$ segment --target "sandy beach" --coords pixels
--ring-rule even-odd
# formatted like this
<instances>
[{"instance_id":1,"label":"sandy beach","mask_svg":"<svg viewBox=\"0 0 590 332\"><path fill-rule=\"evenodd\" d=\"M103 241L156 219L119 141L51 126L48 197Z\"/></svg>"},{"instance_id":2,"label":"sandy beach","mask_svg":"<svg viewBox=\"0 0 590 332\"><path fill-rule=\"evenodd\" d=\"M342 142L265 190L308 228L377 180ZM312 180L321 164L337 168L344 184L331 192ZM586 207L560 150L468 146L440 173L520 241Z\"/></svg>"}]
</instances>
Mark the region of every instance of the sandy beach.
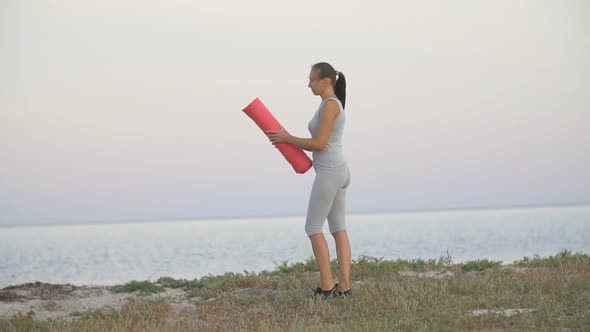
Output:
<instances>
[{"instance_id":1,"label":"sandy beach","mask_svg":"<svg viewBox=\"0 0 590 332\"><path fill-rule=\"evenodd\" d=\"M74 319L86 311L109 307L119 310L130 300L138 296L137 294L123 293L116 293L112 291L112 286L90 285L77 286L68 284L52 284L37 282L6 287L0 291L0 319L8 319L18 314L25 315L31 312L33 319L42 321L50 319ZM163 292L142 296L151 299L169 299L172 306L175 310L181 310L188 307L194 307L184 290L168 288Z\"/></svg>"}]
</instances>

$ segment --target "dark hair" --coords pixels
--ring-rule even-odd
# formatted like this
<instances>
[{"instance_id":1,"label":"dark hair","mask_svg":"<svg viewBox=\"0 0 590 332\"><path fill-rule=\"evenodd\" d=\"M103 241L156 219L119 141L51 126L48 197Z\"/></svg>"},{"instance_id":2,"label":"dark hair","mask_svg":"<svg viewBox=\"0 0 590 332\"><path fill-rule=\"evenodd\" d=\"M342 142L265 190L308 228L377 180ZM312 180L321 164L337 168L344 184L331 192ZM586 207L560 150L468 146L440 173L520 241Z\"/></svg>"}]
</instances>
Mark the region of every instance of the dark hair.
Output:
<instances>
[{"instance_id":1,"label":"dark hair","mask_svg":"<svg viewBox=\"0 0 590 332\"><path fill-rule=\"evenodd\" d=\"M346 98L346 82L344 74L335 70L333 66L325 62L320 62L312 66L312 70L318 70L320 78L330 78L334 87L334 91L337 97L340 101L344 109L345 106Z\"/></svg>"}]
</instances>

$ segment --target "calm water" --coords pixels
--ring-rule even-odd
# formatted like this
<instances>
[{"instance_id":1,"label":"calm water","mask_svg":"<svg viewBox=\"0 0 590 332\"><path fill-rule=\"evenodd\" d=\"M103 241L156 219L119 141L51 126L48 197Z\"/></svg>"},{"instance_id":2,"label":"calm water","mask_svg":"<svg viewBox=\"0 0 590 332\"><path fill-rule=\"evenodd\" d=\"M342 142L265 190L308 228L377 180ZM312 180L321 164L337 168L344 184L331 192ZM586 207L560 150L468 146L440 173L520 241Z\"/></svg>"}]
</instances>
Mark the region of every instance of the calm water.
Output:
<instances>
[{"instance_id":1,"label":"calm water","mask_svg":"<svg viewBox=\"0 0 590 332\"><path fill-rule=\"evenodd\" d=\"M210 274L274 269L276 263L302 261L312 256L310 245L303 229L304 217L258 218L143 223L0 227L0 288L19 283L35 281L81 284L117 284L132 280L155 280L161 276L192 278ZM542 256L553 255L565 248L574 252L590 253L590 206L488 210L465 210L388 214L350 214L347 222L354 258L364 255L389 259L438 258L449 253L455 262L480 258L485 258L507 262L537 254ZM330 236L330 248L333 259L335 254L333 242Z\"/></svg>"}]
</instances>

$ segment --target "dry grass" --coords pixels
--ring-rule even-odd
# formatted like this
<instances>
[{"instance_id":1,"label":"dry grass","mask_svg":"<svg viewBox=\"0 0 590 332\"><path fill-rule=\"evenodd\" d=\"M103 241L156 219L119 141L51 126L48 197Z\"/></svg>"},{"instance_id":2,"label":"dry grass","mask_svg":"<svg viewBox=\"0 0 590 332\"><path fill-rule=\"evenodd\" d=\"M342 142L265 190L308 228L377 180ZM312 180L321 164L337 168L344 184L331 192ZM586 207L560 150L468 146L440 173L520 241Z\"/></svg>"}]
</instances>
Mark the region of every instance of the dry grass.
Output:
<instances>
[{"instance_id":1,"label":"dry grass","mask_svg":"<svg viewBox=\"0 0 590 332\"><path fill-rule=\"evenodd\" d=\"M259 331L292 330L321 331L430 330L492 331L515 330L590 330L590 256L565 251L550 257L526 258L509 266L487 260L453 264L449 256L436 260L387 261L365 257L353 263L354 297L348 298L314 299L308 291L318 283L317 266L311 261L289 265L284 261L272 272L229 274L190 280L159 279L156 287L141 284L156 291L161 287L174 287L186 289L188 298L194 299L194 306L177 312L166 300L155 301L140 297L129 301L121 311L107 308L84 313L72 321L35 321L32 315L22 315L0 322L0 331L192 331L196 330L227 331L255 330ZM421 272L412 274L402 273L407 271ZM511 311L507 309L527 309Z\"/></svg>"}]
</instances>

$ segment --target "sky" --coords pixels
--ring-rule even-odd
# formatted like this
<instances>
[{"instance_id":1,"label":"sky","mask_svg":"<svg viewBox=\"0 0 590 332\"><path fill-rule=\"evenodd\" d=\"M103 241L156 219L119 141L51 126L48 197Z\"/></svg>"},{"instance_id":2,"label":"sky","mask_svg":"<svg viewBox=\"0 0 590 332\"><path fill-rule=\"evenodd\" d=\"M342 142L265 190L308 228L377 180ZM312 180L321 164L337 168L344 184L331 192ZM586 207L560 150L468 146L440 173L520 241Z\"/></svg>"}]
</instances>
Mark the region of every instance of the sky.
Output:
<instances>
[{"instance_id":1,"label":"sky","mask_svg":"<svg viewBox=\"0 0 590 332\"><path fill-rule=\"evenodd\" d=\"M88 1L66 0L0 0L0 224L76 223L285 215L305 215L314 173L297 174L242 109L258 96L291 134L309 138L307 125L321 100L307 88L310 67L317 62L328 61L347 76L347 121L344 133L344 149L353 176L346 209L351 213L581 203L590 201L590 1L335 1L252 1L116 0Z\"/></svg>"}]
</instances>

